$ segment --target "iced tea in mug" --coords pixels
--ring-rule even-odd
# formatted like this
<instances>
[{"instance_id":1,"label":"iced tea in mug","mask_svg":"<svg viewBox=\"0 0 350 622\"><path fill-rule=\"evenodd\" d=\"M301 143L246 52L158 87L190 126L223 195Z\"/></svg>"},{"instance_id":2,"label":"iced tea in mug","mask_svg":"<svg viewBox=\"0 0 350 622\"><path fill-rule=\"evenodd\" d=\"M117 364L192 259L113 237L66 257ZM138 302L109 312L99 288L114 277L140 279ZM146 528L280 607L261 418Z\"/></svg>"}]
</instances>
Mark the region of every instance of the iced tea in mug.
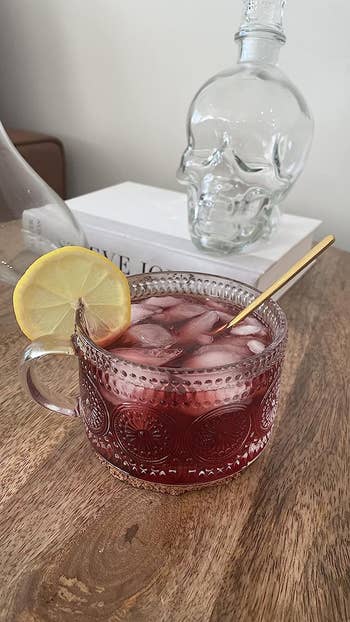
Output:
<instances>
[{"instance_id":1,"label":"iced tea in mug","mask_svg":"<svg viewBox=\"0 0 350 622\"><path fill-rule=\"evenodd\" d=\"M132 323L128 330L106 350L95 345L88 334L83 309L78 309L73 345L79 361L80 379L80 393L75 411L82 419L90 442L100 458L116 476L133 484L166 492L176 493L211 484L230 478L253 462L265 448L270 437L276 412L281 373L287 337L286 315L274 301L265 302L256 313L234 328L214 336L215 328L232 318L256 296L256 290L235 281L201 274L171 272L129 277L132 305ZM26 371L29 388L33 390L29 363ZM36 391L35 398L47 405Z\"/></svg>"}]
</instances>

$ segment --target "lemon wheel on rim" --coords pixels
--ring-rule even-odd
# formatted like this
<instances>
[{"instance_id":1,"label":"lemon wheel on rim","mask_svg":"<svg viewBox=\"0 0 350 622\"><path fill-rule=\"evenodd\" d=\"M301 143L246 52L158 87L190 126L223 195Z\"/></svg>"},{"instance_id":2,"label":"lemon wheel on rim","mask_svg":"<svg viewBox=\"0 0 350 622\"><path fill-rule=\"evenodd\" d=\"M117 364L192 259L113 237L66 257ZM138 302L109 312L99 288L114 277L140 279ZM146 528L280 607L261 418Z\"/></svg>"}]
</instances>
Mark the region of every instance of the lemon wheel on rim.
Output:
<instances>
[{"instance_id":1,"label":"lemon wheel on rim","mask_svg":"<svg viewBox=\"0 0 350 622\"><path fill-rule=\"evenodd\" d=\"M125 275L109 260L93 251L78 246L68 246L57 249L42 256L33 263L17 283L13 296L13 303L16 319L22 331L31 341L45 335L52 335L56 337L69 338L74 331L75 313L80 300L84 303L87 323L91 337L100 346L105 347L117 339L129 326L131 317L131 307L129 286Z\"/></svg>"}]
</instances>

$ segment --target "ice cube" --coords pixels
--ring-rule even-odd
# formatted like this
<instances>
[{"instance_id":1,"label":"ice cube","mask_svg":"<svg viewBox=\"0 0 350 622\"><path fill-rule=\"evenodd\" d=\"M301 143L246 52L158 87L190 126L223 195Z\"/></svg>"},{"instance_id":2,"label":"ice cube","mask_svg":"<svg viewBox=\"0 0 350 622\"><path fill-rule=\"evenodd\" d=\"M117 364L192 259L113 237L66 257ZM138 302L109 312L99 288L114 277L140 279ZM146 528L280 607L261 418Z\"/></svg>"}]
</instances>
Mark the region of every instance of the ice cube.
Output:
<instances>
[{"instance_id":1,"label":"ice cube","mask_svg":"<svg viewBox=\"0 0 350 622\"><path fill-rule=\"evenodd\" d=\"M238 325L232 328L230 332L234 335L253 335L257 334L261 332L261 326L256 326L252 324L243 324L243 322Z\"/></svg>"},{"instance_id":2,"label":"ice cube","mask_svg":"<svg viewBox=\"0 0 350 622\"><path fill-rule=\"evenodd\" d=\"M162 296L158 297L156 295L155 297L151 297L145 301L144 302L143 304L147 307L151 306L152 307L160 307L161 309L165 309L180 304L183 300L182 298L178 298L170 296Z\"/></svg>"},{"instance_id":3,"label":"ice cube","mask_svg":"<svg viewBox=\"0 0 350 622\"><path fill-rule=\"evenodd\" d=\"M255 340L249 340L247 343L247 345L250 351L255 354L259 354L264 351L265 347L265 346L261 341Z\"/></svg>"},{"instance_id":4,"label":"ice cube","mask_svg":"<svg viewBox=\"0 0 350 622\"><path fill-rule=\"evenodd\" d=\"M218 311L218 314L220 319L223 323L227 323L231 321L233 317L233 314L230 314L226 312L222 311Z\"/></svg>"},{"instance_id":5,"label":"ice cube","mask_svg":"<svg viewBox=\"0 0 350 622\"><path fill-rule=\"evenodd\" d=\"M208 297L205 300L206 306L216 310L219 311L223 311L226 307L227 309L227 304L219 299L215 299Z\"/></svg>"},{"instance_id":6,"label":"ice cube","mask_svg":"<svg viewBox=\"0 0 350 622\"><path fill-rule=\"evenodd\" d=\"M178 338L179 342L196 341L198 337L200 337L211 331L213 327L219 320L219 314L215 311L208 311L189 320L183 325L181 327L178 334Z\"/></svg>"},{"instance_id":7,"label":"ice cube","mask_svg":"<svg viewBox=\"0 0 350 622\"><path fill-rule=\"evenodd\" d=\"M218 310L222 309L222 303L220 303L220 301L206 296L205 301L206 306L210 307L214 309Z\"/></svg>"},{"instance_id":8,"label":"ice cube","mask_svg":"<svg viewBox=\"0 0 350 622\"><path fill-rule=\"evenodd\" d=\"M213 343L214 338L213 336L204 334L205 335L199 335L196 340L198 344L203 345L208 345L212 343Z\"/></svg>"},{"instance_id":9,"label":"ice cube","mask_svg":"<svg viewBox=\"0 0 350 622\"><path fill-rule=\"evenodd\" d=\"M230 347L231 348L242 354L249 354L249 351L247 347L247 336L232 335L231 333L227 333L229 334L220 335L215 338L215 345Z\"/></svg>"},{"instance_id":10,"label":"ice cube","mask_svg":"<svg viewBox=\"0 0 350 622\"><path fill-rule=\"evenodd\" d=\"M166 346L172 344L175 340L171 333L163 327L156 324L137 324L128 329L120 341L121 345L126 345L130 344L133 345L160 347Z\"/></svg>"},{"instance_id":11,"label":"ice cube","mask_svg":"<svg viewBox=\"0 0 350 622\"><path fill-rule=\"evenodd\" d=\"M161 308L157 307L147 307L142 303L135 304L131 304L131 324L135 324L141 321L150 317L154 314L162 310Z\"/></svg>"},{"instance_id":12,"label":"ice cube","mask_svg":"<svg viewBox=\"0 0 350 622\"><path fill-rule=\"evenodd\" d=\"M180 356L184 351L180 348L144 348L133 347L129 348L117 348L109 351L119 357L131 362L142 365L159 366L166 364Z\"/></svg>"},{"instance_id":13,"label":"ice cube","mask_svg":"<svg viewBox=\"0 0 350 622\"><path fill-rule=\"evenodd\" d=\"M242 323L251 325L259 327L261 329L265 329L265 327L262 322L252 315L248 315L242 322Z\"/></svg>"},{"instance_id":14,"label":"ice cube","mask_svg":"<svg viewBox=\"0 0 350 622\"><path fill-rule=\"evenodd\" d=\"M169 324L191 318L202 314L207 310L204 306L199 304L187 302L182 302L182 303L164 310L161 314L157 315L157 320L163 323L167 323Z\"/></svg>"},{"instance_id":15,"label":"ice cube","mask_svg":"<svg viewBox=\"0 0 350 622\"><path fill-rule=\"evenodd\" d=\"M206 298L206 306L216 310L222 322L229 322L232 318L234 314L234 312L230 310L229 305L226 304L222 301L217 301L210 298Z\"/></svg>"},{"instance_id":16,"label":"ice cube","mask_svg":"<svg viewBox=\"0 0 350 622\"><path fill-rule=\"evenodd\" d=\"M268 333L266 326L260 320L255 317L251 315L247 317L246 317L244 321L244 323L249 324L249 325L259 327L262 335L267 335Z\"/></svg>"},{"instance_id":17,"label":"ice cube","mask_svg":"<svg viewBox=\"0 0 350 622\"><path fill-rule=\"evenodd\" d=\"M201 347L189 357L184 360L183 365L184 367L196 369L197 368L206 368L215 367L238 362L243 358L233 347L224 345L219 345L215 344Z\"/></svg>"}]
</instances>

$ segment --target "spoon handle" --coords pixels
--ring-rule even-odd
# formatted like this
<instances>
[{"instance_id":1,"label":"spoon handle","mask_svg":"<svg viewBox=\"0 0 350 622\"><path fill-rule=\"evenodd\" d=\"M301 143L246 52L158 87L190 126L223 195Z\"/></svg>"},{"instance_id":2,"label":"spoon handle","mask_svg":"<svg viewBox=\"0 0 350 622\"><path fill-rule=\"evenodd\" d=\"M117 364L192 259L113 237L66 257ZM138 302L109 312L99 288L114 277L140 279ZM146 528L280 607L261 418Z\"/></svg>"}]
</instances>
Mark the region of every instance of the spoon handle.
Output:
<instances>
[{"instance_id":1,"label":"spoon handle","mask_svg":"<svg viewBox=\"0 0 350 622\"><path fill-rule=\"evenodd\" d=\"M232 327L236 325L251 313L265 301L272 296L311 263L330 246L335 242L335 238L333 235L329 235L316 245L304 256L297 262L283 275L278 279L267 289L245 308L224 327L227 328Z\"/></svg>"}]
</instances>

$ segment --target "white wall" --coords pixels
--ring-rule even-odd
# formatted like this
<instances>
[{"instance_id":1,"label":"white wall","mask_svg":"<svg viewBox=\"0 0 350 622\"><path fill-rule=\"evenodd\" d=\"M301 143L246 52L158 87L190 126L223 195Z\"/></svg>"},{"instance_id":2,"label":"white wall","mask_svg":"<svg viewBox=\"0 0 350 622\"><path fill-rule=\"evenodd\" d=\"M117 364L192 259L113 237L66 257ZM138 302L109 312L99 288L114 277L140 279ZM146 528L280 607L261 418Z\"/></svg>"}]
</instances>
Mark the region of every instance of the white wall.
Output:
<instances>
[{"instance_id":1,"label":"white wall","mask_svg":"<svg viewBox=\"0 0 350 622\"><path fill-rule=\"evenodd\" d=\"M236 61L237 50L232 38L240 19L241 4L238 0L91 0L3 0L0 9L0 115L5 124L55 133L63 139L67 152L70 195L75 195L127 179L176 189L175 172L185 141L185 117L191 97L206 78ZM350 171L350 47L348 41L348 24L350 20L350 3L346 0L289 0L285 19L288 42L281 56L281 65L303 92L313 111L316 123L316 133L311 155L305 171L284 205L290 211L324 219L323 232L336 232L339 246L350 250Z\"/></svg>"}]
</instances>

